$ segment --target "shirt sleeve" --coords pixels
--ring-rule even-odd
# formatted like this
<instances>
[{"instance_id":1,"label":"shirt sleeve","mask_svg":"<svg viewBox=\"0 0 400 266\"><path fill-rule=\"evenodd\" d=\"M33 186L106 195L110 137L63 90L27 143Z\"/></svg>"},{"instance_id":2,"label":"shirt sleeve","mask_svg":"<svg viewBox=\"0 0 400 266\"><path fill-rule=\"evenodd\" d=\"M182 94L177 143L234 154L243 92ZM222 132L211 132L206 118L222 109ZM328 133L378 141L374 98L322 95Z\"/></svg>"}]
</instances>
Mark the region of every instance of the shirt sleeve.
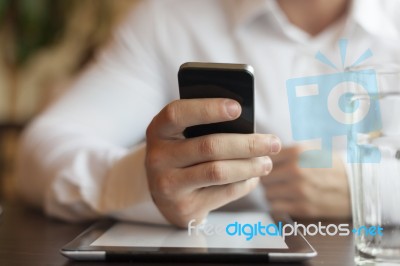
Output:
<instances>
[{"instance_id":1,"label":"shirt sleeve","mask_svg":"<svg viewBox=\"0 0 400 266\"><path fill-rule=\"evenodd\" d=\"M145 130L152 119L170 99L162 65L157 54L158 49L155 31L156 25L151 1L145 1L137 7L126 22L118 31L113 42L77 80L61 98L31 123L22 136L18 161L17 187L24 198L33 204L42 207L48 215L71 221L93 219L103 216L109 216L125 220L158 223L168 223L152 201L148 187L144 162L145 156Z\"/></svg>"}]
</instances>

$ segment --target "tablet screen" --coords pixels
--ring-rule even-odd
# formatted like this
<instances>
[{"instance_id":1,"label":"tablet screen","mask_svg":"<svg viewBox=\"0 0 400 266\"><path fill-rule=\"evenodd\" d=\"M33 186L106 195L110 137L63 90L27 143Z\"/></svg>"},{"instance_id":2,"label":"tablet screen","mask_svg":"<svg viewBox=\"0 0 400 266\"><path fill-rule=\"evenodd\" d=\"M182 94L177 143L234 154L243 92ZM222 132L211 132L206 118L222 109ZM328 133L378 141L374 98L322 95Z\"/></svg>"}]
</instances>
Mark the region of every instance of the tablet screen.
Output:
<instances>
[{"instance_id":1,"label":"tablet screen","mask_svg":"<svg viewBox=\"0 0 400 266\"><path fill-rule=\"evenodd\" d=\"M270 226L275 224L271 217L265 213L225 213L215 212L210 214L206 222L201 227L189 226L189 229L180 229L170 226L162 226L127 223L116 223L92 243L91 246L137 247L168 247L191 248L218 248L241 249L289 249L282 237L278 235L274 235L275 226Z\"/></svg>"}]
</instances>

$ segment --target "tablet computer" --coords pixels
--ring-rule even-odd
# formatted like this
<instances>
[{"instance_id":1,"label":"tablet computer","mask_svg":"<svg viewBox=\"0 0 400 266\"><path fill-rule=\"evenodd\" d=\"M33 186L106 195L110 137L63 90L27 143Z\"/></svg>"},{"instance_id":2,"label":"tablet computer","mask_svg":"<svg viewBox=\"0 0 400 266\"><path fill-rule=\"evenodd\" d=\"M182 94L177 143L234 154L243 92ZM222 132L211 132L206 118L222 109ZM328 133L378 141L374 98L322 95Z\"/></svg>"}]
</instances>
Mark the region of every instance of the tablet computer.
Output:
<instances>
[{"instance_id":1,"label":"tablet computer","mask_svg":"<svg viewBox=\"0 0 400 266\"><path fill-rule=\"evenodd\" d=\"M223 262L232 261L236 262L243 261L300 261L315 257L317 253L301 234L282 236L282 228L291 222L287 216L279 214L270 214L263 212L211 212L206 222L198 226L189 222L187 229L181 229L171 226L121 222L110 220L100 221L89 228L61 249L62 255L75 260L120 260L143 261L190 261L194 262L203 261Z\"/></svg>"}]
</instances>

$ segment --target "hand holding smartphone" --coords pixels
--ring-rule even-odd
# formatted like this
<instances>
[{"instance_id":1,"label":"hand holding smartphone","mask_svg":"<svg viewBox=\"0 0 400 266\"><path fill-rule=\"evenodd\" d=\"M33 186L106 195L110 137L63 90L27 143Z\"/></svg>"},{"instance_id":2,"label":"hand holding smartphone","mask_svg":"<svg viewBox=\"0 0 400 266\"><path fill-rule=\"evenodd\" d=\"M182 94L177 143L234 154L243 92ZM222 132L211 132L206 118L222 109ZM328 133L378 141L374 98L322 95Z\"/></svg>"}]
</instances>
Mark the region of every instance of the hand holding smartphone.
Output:
<instances>
[{"instance_id":1,"label":"hand holding smartphone","mask_svg":"<svg viewBox=\"0 0 400 266\"><path fill-rule=\"evenodd\" d=\"M186 100L171 101L153 119L146 131L146 153L145 164L149 189L154 202L160 211L169 222L181 227L186 227L191 220L202 221L211 211L221 207L246 195L256 187L259 181L257 177L266 175L272 170L272 162L268 155L280 152L275 148L279 141L275 136L264 134L249 134L254 132L254 81L251 67L246 65L228 64L188 63L181 66L178 76L181 98ZM238 134L218 134L201 136L215 133L240 133ZM185 135L187 139L182 139L181 134Z\"/></svg>"},{"instance_id":2,"label":"hand holding smartphone","mask_svg":"<svg viewBox=\"0 0 400 266\"><path fill-rule=\"evenodd\" d=\"M202 125L198 125L186 128L183 135L188 138L196 137L209 134L220 133L238 133L247 134L254 133L255 129L254 98L254 76L253 69L250 65L242 64L206 63L189 62L181 65L178 73L179 89L181 99L207 98L229 98L237 101L242 106L242 112L239 118L231 121Z\"/></svg>"}]
</instances>

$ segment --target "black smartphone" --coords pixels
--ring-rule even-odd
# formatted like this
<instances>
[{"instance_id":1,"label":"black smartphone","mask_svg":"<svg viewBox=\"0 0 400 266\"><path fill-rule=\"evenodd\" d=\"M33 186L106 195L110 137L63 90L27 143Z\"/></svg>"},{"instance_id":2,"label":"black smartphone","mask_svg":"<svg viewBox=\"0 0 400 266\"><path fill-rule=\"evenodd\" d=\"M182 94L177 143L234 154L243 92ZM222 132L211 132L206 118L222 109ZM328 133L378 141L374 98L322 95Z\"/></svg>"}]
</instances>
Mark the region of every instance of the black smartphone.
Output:
<instances>
[{"instance_id":1,"label":"black smartphone","mask_svg":"<svg viewBox=\"0 0 400 266\"><path fill-rule=\"evenodd\" d=\"M242 110L241 116L232 121L193 126L185 129L184 134L186 138L196 137L209 134L220 133L236 133L249 134L255 132L254 91L254 72L252 66L245 64L206 63L192 62L181 64L178 74L180 99L209 98L228 98L233 99L240 103Z\"/></svg>"}]
</instances>

